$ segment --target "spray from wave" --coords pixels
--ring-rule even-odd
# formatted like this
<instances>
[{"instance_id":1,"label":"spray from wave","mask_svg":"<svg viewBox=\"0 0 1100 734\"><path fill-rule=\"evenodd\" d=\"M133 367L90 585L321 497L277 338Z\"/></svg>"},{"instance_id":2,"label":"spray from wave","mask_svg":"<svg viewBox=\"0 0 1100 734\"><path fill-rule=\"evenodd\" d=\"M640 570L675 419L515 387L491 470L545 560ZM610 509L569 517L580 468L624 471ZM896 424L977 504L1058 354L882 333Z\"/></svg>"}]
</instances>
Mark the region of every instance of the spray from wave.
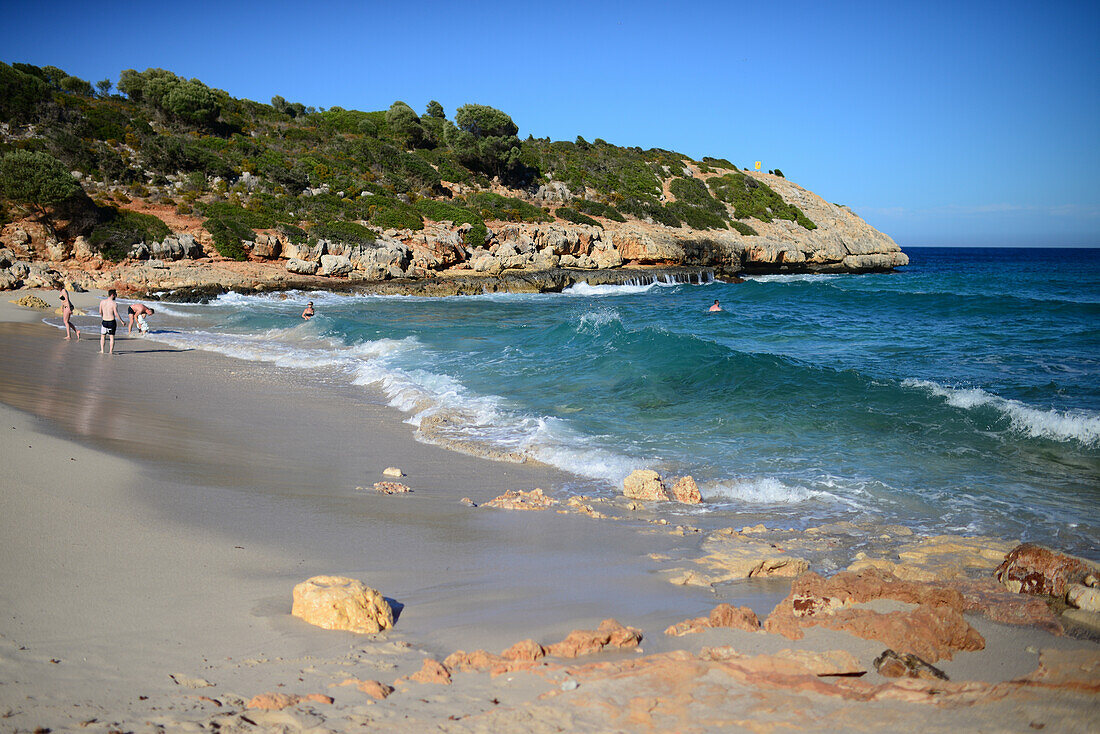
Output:
<instances>
[{"instance_id":1,"label":"spray from wave","mask_svg":"<svg viewBox=\"0 0 1100 734\"><path fill-rule=\"evenodd\" d=\"M1065 411L1037 409L1016 400L1007 399L987 392L979 388L951 388L927 380L907 379L902 382L902 386L925 390L933 395L944 398L948 405L965 410L991 408L1008 420L1012 429L1032 438L1044 438L1059 441L1076 441L1090 447L1100 445L1100 415L1089 411Z\"/></svg>"}]
</instances>

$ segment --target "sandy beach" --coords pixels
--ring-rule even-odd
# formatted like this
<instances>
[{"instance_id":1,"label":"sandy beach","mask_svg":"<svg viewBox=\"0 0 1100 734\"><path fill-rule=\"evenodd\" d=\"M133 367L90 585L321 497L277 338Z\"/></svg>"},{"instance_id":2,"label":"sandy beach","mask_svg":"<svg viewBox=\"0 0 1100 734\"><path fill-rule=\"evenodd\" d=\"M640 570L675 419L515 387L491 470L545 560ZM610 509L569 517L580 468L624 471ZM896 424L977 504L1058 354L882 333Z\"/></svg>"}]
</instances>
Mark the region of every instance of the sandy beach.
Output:
<instances>
[{"instance_id":1,"label":"sandy beach","mask_svg":"<svg viewBox=\"0 0 1100 734\"><path fill-rule=\"evenodd\" d=\"M1100 646L1085 635L1057 635L1037 625L1010 625L966 613L985 645L936 662L951 682L886 678L871 663L887 645L821 626L808 629L800 640L761 630L712 629L680 637L663 633L668 626L707 614L719 603L748 607L763 621L791 590L791 578L774 576L712 585L669 584L670 566L696 557L717 528L688 526L660 506L615 502L595 506L607 520L572 511L519 512L476 507L509 490L554 489L569 478L549 467L491 461L419 442L400 414L353 386L205 352L176 350L149 338L118 338L114 355L98 354L98 333L86 329L80 341L64 341L51 313L13 306L0 302L0 448L5 469L0 497L0 731L348 731L767 731L797 728L848 731L914 728L930 731L1090 731L1100 725ZM290 615L292 587L315 575L348 576L381 591L396 612L395 628L372 636L320 629ZM641 644L567 659L550 656L475 671L449 665L447 684L400 679L459 650L500 652L527 638L545 646L611 618L642 632ZM844 670L788 669L775 662L789 649L850 654ZM388 496L368 489L390 465L402 468L412 493ZM316 697L278 709L248 705L267 692ZM378 701L357 686L370 679L397 689ZM881 612L904 611L916 605L881 599L871 606ZM98 293L74 293L76 307L93 313ZM37 292L52 305L56 294Z\"/></svg>"}]
</instances>

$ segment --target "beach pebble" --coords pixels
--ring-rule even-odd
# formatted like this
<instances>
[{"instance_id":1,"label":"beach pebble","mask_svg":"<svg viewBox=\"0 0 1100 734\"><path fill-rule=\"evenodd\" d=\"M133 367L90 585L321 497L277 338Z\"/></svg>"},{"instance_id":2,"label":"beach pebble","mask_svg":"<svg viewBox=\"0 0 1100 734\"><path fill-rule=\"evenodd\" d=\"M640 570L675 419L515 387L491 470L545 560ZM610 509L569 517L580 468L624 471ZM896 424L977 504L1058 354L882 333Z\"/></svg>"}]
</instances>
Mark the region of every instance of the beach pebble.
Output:
<instances>
[{"instance_id":1,"label":"beach pebble","mask_svg":"<svg viewBox=\"0 0 1100 734\"><path fill-rule=\"evenodd\" d=\"M579 683L576 680L571 679L564 681L561 685L561 691L571 691L576 689L579 687Z\"/></svg>"},{"instance_id":2,"label":"beach pebble","mask_svg":"<svg viewBox=\"0 0 1100 734\"><path fill-rule=\"evenodd\" d=\"M464 497L460 502L460 503L469 507L476 508L478 506L474 501L467 497Z\"/></svg>"},{"instance_id":3,"label":"beach pebble","mask_svg":"<svg viewBox=\"0 0 1100 734\"><path fill-rule=\"evenodd\" d=\"M401 477L405 475L400 468L396 467L388 467L382 472L384 476L391 477Z\"/></svg>"}]
</instances>

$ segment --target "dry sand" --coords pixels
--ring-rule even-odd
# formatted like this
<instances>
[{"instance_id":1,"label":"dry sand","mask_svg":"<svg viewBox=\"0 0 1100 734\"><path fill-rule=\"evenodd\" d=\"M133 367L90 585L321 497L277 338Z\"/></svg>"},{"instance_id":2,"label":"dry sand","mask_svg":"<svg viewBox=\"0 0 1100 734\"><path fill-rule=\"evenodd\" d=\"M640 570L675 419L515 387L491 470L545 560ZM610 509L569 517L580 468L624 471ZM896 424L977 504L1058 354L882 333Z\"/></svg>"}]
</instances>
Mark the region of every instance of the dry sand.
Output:
<instances>
[{"instance_id":1,"label":"dry sand","mask_svg":"<svg viewBox=\"0 0 1100 734\"><path fill-rule=\"evenodd\" d=\"M0 457L0 730L167 731L350 730L538 731L767 730L788 726L880 731L884 727L1028 731L1033 723L1083 732L1099 722L1095 694L952 707L900 701L860 702L729 679L710 694L720 670L687 684L593 670L590 663L627 665L656 654L728 644L743 652L775 652L783 648L846 649L868 664L883 645L816 629L798 644L774 635L716 630L683 638L665 637L664 628L727 601L752 606L762 619L789 590L785 582L743 582L719 590L669 585L647 554L682 552L691 542L645 520L599 521L576 515L472 509L458 502L465 495L481 503L509 489L558 486L569 478L544 467L496 463L418 443L396 412L370 401L362 391L212 354L171 350L150 340L119 338L114 356L98 355L98 334L70 343L38 313L5 302L0 305ZM455 649L499 651L526 637L546 644L609 616L645 631L644 653L603 653L570 669L554 664L495 678L483 673L457 674L452 686L406 683L378 703L353 687L331 687L350 677L393 683L429 657L441 660ZM382 591L399 613L394 631L369 637L317 629L289 615L292 586L315 574L348 575ZM1091 643L974 620L989 645L942 666L955 680L1006 681L1034 670L1039 648L1096 649ZM276 713L244 709L246 700L265 691L333 696L333 704L304 704ZM380 480L383 467L402 466L414 493L387 497L355 489ZM92 312L97 297L74 293L76 306ZM584 680L578 691L561 692L563 680Z\"/></svg>"}]
</instances>

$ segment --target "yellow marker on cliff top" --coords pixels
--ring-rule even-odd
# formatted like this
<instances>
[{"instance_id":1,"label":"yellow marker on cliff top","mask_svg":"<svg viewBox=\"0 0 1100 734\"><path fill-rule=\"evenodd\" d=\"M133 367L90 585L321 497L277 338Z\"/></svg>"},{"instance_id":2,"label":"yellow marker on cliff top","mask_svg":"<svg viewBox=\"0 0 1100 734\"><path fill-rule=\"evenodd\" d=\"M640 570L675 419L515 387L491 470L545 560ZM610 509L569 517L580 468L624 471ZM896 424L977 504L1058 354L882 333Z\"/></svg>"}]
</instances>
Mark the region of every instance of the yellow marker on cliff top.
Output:
<instances>
[{"instance_id":1,"label":"yellow marker on cliff top","mask_svg":"<svg viewBox=\"0 0 1100 734\"><path fill-rule=\"evenodd\" d=\"M755 170L759 171L760 169L761 171L762 162L760 161L756 161L755 164Z\"/></svg>"}]
</instances>

